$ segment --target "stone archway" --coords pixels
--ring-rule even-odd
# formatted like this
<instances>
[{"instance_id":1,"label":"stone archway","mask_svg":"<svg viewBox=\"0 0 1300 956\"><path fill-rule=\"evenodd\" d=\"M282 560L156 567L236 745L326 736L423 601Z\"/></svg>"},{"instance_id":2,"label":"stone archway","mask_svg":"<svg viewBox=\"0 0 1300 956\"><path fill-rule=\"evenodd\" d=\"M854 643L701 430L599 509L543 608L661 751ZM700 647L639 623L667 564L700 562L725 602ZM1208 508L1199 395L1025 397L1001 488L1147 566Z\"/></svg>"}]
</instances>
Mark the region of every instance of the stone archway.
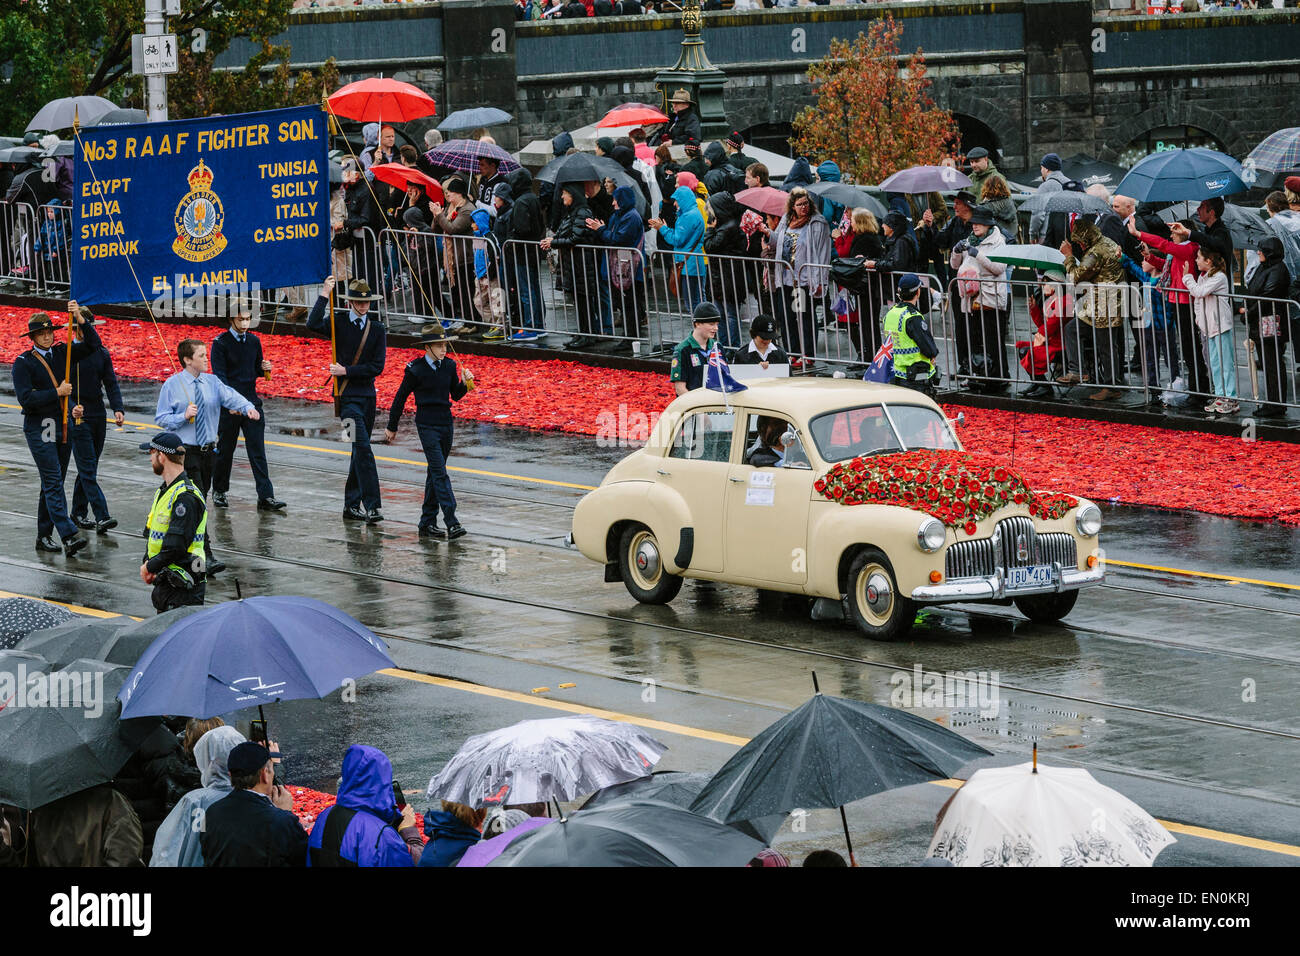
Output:
<instances>
[{"instance_id":1,"label":"stone archway","mask_svg":"<svg viewBox=\"0 0 1300 956\"><path fill-rule=\"evenodd\" d=\"M964 142L968 128L991 134L1002 158L1023 156L1025 150L1022 131L1019 124L1019 100L1014 103L1000 103L994 99L980 96L967 87L954 87L950 81L946 84L946 89L934 91L934 100L953 114L963 134L963 147L967 149L974 145L988 145L984 143Z\"/></svg>"},{"instance_id":2,"label":"stone archway","mask_svg":"<svg viewBox=\"0 0 1300 956\"><path fill-rule=\"evenodd\" d=\"M1106 142L1098 145L1098 158L1112 162L1129 143L1151 130L1163 127L1192 126L1205 130L1221 143L1228 154L1242 155L1249 150L1251 144L1232 120L1220 114L1195 104L1184 103L1177 106L1165 104L1149 109L1126 120L1106 134Z\"/></svg>"}]
</instances>

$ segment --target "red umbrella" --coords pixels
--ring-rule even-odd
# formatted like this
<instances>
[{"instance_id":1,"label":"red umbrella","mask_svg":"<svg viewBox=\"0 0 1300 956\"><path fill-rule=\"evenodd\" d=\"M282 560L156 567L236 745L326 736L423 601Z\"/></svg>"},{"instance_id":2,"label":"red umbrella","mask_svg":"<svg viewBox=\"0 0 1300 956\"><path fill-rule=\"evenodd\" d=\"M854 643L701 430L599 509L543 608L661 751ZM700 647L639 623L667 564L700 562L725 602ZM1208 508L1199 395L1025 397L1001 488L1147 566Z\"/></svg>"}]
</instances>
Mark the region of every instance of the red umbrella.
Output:
<instances>
[{"instance_id":1,"label":"red umbrella","mask_svg":"<svg viewBox=\"0 0 1300 956\"><path fill-rule=\"evenodd\" d=\"M788 193L776 188L768 186L751 188L739 191L735 196L736 201L740 204L766 214L780 216L785 214L789 197Z\"/></svg>"},{"instance_id":2,"label":"red umbrella","mask_svg":"<svg viewBox=\"0 0 1300 956\"><path fill-rule=\"evenodd\" d=\"M376 179L389 185L404 189L412 185L423 187L429 198L439 203L443 202L443 191L440 185L431 177L414 167L408 167L400 163L373 164L370 169Z\"/></svg>"},{"instance_id":3,"label":"red umbrella","mask_svg":"<svg viewBox=\"0 0 1300 956\"><path fill-rule=\"evenodd\" d=\"M339 116L364 122L401 123L435 114L436 106L432 97L413 85L388 78L369 78L346 85L327 99L331 111Z\"/></svg>"},{"instance_id":4,"label":"red umbrella","mask_svg":"<svg viewBox=\"0 0 1300 956\"><path fill-rule=\"evenodd\" d=\"M595 125L599 128L630 126L665 123L670 120L663 112L656 108L642 104L627 104L611 110Z\"/></svg>"}]
</instances>

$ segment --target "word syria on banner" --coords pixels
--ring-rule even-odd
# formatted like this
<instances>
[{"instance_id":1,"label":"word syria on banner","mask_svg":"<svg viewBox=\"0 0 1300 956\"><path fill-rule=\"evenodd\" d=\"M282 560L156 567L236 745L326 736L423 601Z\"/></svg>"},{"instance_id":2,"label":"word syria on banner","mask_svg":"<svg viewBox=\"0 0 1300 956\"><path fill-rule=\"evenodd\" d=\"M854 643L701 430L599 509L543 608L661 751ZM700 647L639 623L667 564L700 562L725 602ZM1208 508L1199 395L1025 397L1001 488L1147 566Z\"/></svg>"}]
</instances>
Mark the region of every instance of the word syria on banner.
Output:
<instances>
[{"instance_id":1,"label":"word syria on banner","mask_svg":"<svg viewBox=\"0 0 1300 956\"><path fill-rule=\"evenodd\" d=\"M318 282L329 272L327 120L318 105L229 116L87 129L82 132L76 155L71 263L72 298L88 304L128 302L222 290L238 294L251 286L281 287Z\"/></svg>"}]
</instances>

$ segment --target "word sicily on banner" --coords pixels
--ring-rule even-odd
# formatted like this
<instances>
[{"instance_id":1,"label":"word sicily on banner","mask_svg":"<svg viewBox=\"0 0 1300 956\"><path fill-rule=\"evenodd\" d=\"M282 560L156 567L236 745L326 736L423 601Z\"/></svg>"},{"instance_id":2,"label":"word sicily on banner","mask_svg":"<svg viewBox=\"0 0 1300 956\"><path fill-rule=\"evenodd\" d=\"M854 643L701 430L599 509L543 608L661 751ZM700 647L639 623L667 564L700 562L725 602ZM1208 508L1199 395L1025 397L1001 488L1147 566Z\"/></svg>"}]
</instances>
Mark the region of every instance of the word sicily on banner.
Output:
<instances>
[{"instance_id":1,"label":"word sicily on banner","mask_svg":"<svg viewBox=\"0 0 1300 956\"><path fill-rule=\"evenodd\" d=\"M231 116L88 129L79 134L75 167L71 269L72 298L90 304L134 302L193 289L200 295L234 292L252 285L276 287L317 283L329 272L327 121L319 107L311 106Z\"/></svg>"}]
</instances>

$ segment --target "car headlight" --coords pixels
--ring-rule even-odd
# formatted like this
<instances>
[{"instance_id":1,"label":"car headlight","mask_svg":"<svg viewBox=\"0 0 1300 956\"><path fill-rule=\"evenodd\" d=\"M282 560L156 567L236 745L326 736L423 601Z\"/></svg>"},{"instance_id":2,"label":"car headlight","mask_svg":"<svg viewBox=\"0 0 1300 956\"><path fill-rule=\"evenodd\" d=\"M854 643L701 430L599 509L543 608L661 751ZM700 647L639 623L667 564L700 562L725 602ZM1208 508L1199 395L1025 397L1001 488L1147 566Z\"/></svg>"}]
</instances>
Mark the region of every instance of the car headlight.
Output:
<instances>
[{"instance_id":1,"label":"car headlight","mask_svg":"<svg viewBox=\"0 0 1300 956\"><path fill-rule=\"evenodd\" d=\"M1094 504L1089 504L1078 510L1076 517L1076 527L1080 534L1089 537L1095 536L1099 532L1102 522L1101 510Z\"/></svg>"},{"instance_id":2,"label":"car headlight","mask_svg":"<svg viewBox=\"0 0 1300 956\"><path fill-rule=\"evenodd\" d=\"M917 537L918 546L925 552L934 552L943 546L946 539L946 528L941 522L933 517L927 517L918 528Z\"/></svg>"}]
</instances>

